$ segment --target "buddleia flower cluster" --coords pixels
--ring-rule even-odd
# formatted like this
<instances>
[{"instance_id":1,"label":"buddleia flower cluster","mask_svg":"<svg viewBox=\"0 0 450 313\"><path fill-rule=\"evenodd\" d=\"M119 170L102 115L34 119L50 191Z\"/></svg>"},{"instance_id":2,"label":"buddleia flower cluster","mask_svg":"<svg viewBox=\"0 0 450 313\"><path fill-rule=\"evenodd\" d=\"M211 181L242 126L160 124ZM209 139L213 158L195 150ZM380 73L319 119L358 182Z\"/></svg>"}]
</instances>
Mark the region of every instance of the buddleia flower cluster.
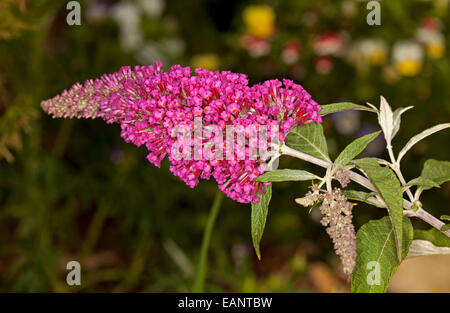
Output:
<instances>
[{"instance_id":1,"label":"buddleia flower cluster","mask_svg":"<svg viewBox=\"0 0 450 313\"><path fill-rule=\"evenodd\" d=\"M239 202L246 203L258 201L257 193L263 192L263 183L256 182L255 178L267 171L266 160L260 155L254 157L253 149L262 147L262 140L252 140L255 136L250 129L257 131L264 126L267 130L267 140L286 141L286 135L292 127L315 121L321 123L320 107L302 87L289 80L272 80L249 87L246 75L225 71L210 71L200 68L196 69L193 75L189 67L173 66L166 72L162 70L162 64L158 62L149 66L123 67L118 72L104 75L98 79L85 81L83 85L79 83L51 99L41 102L43 110L54 117L63 118L100 118L109 123L118 123L121 127L121 137L127 142L131 142L138 146L145 146L149 152L147 160L159 167L162 160L167 157L171 164L169 170L191 187L197 186L199 179L214 178L223 192L229 197ZM214 125L220 130L225 130L229 126L237 127L246 140L239 140L234 144L223 135L218 138L214 133L195 135L199 127L194 121L200 120L203 128ZM208 151L195 149L197 142L201 148L205 143L209 143L214 151L221 146L223 154L206 155ZM175 136L181 126L184 131L181 137L185 139L184 145L176 146L180 136ZM240 155L229 158L228 153L231 146ZM182 159L171 152L174 151L183 154Z\"/></svg>"},{"instance_id":2,"label":"buddleia flower cluster","mask_svg":"<svg viewBox=\"0 0 450 313\"><path fill-rule=\"evenodd\" d=\"M312 190L307 193L303 198L296 199L296 202L305 206L310 206L321 201L320 210L322 217L320 223L328 228L325 230L332 240L336 254L340 257L343 267L344 274L350 275L356 263L356 239L355 230L352 221L352 213L353 203L349 202L343 194L340 188L335 188L330 191L320 191L316 185L312 185Z\"/></svg>"}]
</instances>

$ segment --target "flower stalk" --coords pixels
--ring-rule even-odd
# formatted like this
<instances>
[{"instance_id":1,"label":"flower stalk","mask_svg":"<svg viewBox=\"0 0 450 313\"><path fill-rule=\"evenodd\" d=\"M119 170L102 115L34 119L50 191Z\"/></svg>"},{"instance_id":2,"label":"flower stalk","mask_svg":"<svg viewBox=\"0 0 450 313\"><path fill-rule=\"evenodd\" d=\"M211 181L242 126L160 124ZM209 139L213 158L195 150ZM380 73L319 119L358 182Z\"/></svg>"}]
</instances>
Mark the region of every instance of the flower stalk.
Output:
<instances>
[{"instance_id":1,"label":"flower stalk","mask_svg":"<svg viewBox=\"0 0 450 313\"><path fill-rule=\"evenodd\" d=\"M204 292L205 279L206 275L207 267L207 259L211 238L213 229L223 200L224 195L221 191L217 191L212 205L210 211L207 223L204 232L203 236L201 249L199 262L194 281L193 292L199 293Z\"/></svg>"}]
</instances>

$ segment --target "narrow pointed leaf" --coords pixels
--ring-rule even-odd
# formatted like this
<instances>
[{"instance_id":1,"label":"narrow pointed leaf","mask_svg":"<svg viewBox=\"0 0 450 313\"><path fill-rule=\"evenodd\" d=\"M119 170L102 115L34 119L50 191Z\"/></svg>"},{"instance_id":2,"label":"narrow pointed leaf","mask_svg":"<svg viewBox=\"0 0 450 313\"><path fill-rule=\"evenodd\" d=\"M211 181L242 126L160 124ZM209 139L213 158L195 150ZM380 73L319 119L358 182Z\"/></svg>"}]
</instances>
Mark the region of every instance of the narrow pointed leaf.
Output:
<instances>
[{"instance_id":1,"label":"narrow pointed leaf","mask_svg":"<svg viewBox=\"0 0 450 313\"><path fill-rule=\"evenodd\" d=\"M267 186L264 186L264 193L258 195L258 200L257 204L252 202L251 207L252 210L251 215L251 229L253 244L255 251L257 255L258 259L261 259L260 247L260 243L264 230L266 222L268 211L268 207L271 199L272 191L272 186L271 185Z\"/></svg>"},{"instance_id":2,"label":"narrow pointed leaf","mask_svg":"<svg viewBox=\"0 0 450 313\"><path fill-rule=\"evenodd\" d=\"M283 169L275 170L267 172L260 176L256 178L256 181L263 182L272 182L293 181L303 181L308 180L310 181L316 179L320 179L319 177L309 172L303 170Z\"/></svg>"},{"instance_id":3,"label":"narrow pointed leaf","mask_svg":"<svg viewBox=\"0 0 450 313\"><path fill-rule=\"evenodd\" d=\"M393 114L392 110L390 106L384 97L381 96L380 105L380 110L378 116L378 120L381 127L383 131L387 144L390 145L392 138L392 134L394 129Z\"/></svg>"},{"instance_id":4,"label":"narrow pointed leaf","mask_svg":"<svg viewBox=\"0 0 450 313\"><path fill-rule=\"evenodd\" d=\"M402 159L405 154L418 142L427 137L439 131L450 127L450 123L443 123L445 124L440 124L430 128L426 130L411 138L399 153L398 158L398 163Z\"/></svg>"},{"instance_id":5,"label":"narrow pointed leaf","mask_svg":"<svg viewBox=\"0 0 450 313\"><path fill-rule=\"evenodd\" d=\"M376 112L377 111L373 109L365 106L349 102L343 102L339 103L334 103L325 105L321 105L322 110L318 112L323 116L333 113L342 111L351 110L361 110L365 111Z\"/></svg>"},{"instance_id":6,"label":"narrow pointed leaf","mask_svg":"<svg viewBox=\"0 0 450 313\"><path fill-rule=\"evenodd\" d=\"M343 167L348 164L351 160L362 152L372 140L373 140L381 133L378 131L358 138L351 143L346 147L344 149L335 160L331 174L333 174L339 169Z\"/></svg>"}]
</instances>

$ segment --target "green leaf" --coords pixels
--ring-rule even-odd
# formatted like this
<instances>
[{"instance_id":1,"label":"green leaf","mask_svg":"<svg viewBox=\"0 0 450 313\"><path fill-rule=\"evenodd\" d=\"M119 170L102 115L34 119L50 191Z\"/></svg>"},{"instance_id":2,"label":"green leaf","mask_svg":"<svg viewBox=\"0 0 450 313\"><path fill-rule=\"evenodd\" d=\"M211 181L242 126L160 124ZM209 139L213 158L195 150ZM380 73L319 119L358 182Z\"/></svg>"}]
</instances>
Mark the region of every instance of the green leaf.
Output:
<instances>
[{"instance_id":1,"label":"green leaf","mask_svg":"<svg viewBox=\"0 0 450 313\"><path fill-rule=\"evenodd\" d=\"M413 238L413 229L411 223L407 217L403 217L402 232L403 243L400 258L397 251L394 233L395 231L389 218L385 217L378 220L373 220L363 225L357 232L357 255L356 264L351 277L352 292L372 293L381 292L385 292L389 284L391 278L401 261L407 256L409 248ZM376 273L378 273L379 281L377 277Z\"/></svg>"},{"instance_id":2,"label":"green leaf","mask_svg":"<svg viewBox=\"0 0 450 313\"><path fill-rule=\"evenodd\" d=\"M425 240L429 241L435 245L435 246L442 247L450 247L450 237L447 236L443 233L435 228L431 228L433 229L425 230L421 230L415 229L414 232L414 240Z\"/></svg>"},{"instance_id":3,"label":"green leaf","mask_svg":"<svg viewBox=\"0 0 450 313\"><path fill-rule=\"evenodd\" d=\"M251 206L252 210L251 215L251 229L253 244L255 251L257 255L258 259L261 259L260 248L260 243L265 226L268 212L268 207L271 199L272 193L272 186L271 185L267 186L263 186L264 190L262 194L258 193L258 200L257 204L252 202Z\"/></svg>"},{"instance_id":4,"label":"green leaf","mask_svg":"<svg viewBox=\"0 0 450 313\"><path fill-rule=\"evenodd\" d=\"M430 179L425 177L420 176L408 182L405 186L418 186L430 188L433 187L439 187L439 184Z\"/></svg>"},{"instance_id":5,"label":"green leaf","mask_svg":"<svg viewBox=\"0 0 450 313\"><path fill-rule=\"evenodd\" d=\"M374 109L364 106L349 102L343 102L339 103L334 103L325 105L321 105L322 110L318 112L323 116L333 113L341 111L352 110L361 110L373 112L377 112Z\"/></svg>"},{"instance_id":6,"label":"green leaf","mask_svg":"<svg viewBox=\"0 0 450 313\"><path fill-rule=\"evenodd\" d=\"M425 162L424 167L420 176L429 179L433 181L437 184L440 185L445 182L450 181L450 162L446 161L441 161L430 159Z\"/></svg>"},{"instance_id":7,"label":"green leaf","mask_svg":"<svg viewBox=\"0 0 450 313\"><path fill-rule=\"evenodd\" d=\"M373 193L369 193L361 191L349 190L342 190L342 192L346 197L347 199L354 200L367 203L374 206L382 208L383 206L380 205L376 200L377 200L373 195Z\"/></svg>"},{"instance_id":8,"label":"green leaf","mask_svg":"<svg viewBox=\"0 0 450 313\"><path fill-rule=\"evenodd\" d=\"M263 182L272 182L293 181L301 181L319 179L321 178L309 172L302 170L284 169L279 170L275 170L267 172L260 176L255 179L256 181Z\"/></svg>"},{"instance_id":9,"label":"green leaf","mask_svg":"<svg viewBox=\"0 0 450 313\"><path fill-rule=\"evenodd\" d=\"M348 164L351 160L362 152L372 140L373 140L379 135L381 131L378 131L358 138L345 147L344 149L335 160L332 171L331 170L331 175L335 173L338 169L343 167Z\"/></svg>"},{"instance_id":10,"label":"green leaf","mask_svg":"<svg viewBox=\"0 0 450 313\"><path fill-rule=\"evenodd\" d=\"M418 142L423 139L432 134L439 131L450 127L450 123L443 123L445 124L440 124L425 130L417 135L411 138L404 147L399 153L397 161L399 162L406 153L408 151Z\"/></svg>"},{"instance_id":11,"label":"green leaf","mask_svg":"<svg viewBox=\"0 0 450 313\"><path fill-rule=\"evenodd\" d=\"M399 256L402 249L402 228L403 206L403 195L401 186L396 176L390 168L380 166L375 158L365 158L352 161L364 171L375 188L387 206L389 216L393 225L395 238L397 245L397 249Z\"/></svg>"},{"instance_id":12,"label":"green leaf","mask_svg":"<svg viewBox=\"0 0 450 313\"><path fill-rule=\"evenodd\" d=\"M448 215L441 215L440 218L442 220L446 220L450 221L450 216Z\"/></svg>"},{"instance_id":13,"label":"green leaf","mask_svg":"<svg viewBox=\"0 0 450 313\"><path fill-rule=\"evenodd\" d=\"M298 150L302 152L316 157L326 161L331 161L328 155L328 151L326 141L321 124L315 122L305 124L291 129L287 137L287 145L292 148Z\"/></svg>"}]
</instances>

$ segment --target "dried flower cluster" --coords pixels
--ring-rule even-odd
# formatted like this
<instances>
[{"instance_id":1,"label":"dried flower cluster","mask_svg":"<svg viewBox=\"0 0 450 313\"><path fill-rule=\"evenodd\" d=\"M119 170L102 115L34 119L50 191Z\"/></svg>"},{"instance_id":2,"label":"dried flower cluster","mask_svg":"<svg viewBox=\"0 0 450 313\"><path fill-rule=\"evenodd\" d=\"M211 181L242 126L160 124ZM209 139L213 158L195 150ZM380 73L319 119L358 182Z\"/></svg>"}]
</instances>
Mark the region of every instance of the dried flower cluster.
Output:
<instances>
[{"instance_id":1,"label":"dried flower cluster","mask_svg":"<svg viewBox=\"0 0 450 313\"><path fill-rule=\"evenodd\" d=\"M296 202L304 206L310 206L319 201L322 201L320 208L322 215L321 224L327 227L327 232L333 242L336 253L340 258L343 266L343 272L349 276L352 272L356 262L356 239L355 230L352 221L352 210L353 204L346 199L340 188L335 188L330 192L321 192L316 185L312 185L312 190L307 193L303 198L296 199Z\"/></svg>"},{"instance_id":2,"label":"dried flower cluster","mask_svg":"<svg viewBox=\"0 0 450 313\"><path fill-rule=\"evenodd\" d=\"M72 118L102 118L108 123L120 123L122 131L121 135L125 141L133 143L138 146L145 145L149 152L147 159L157 167L167 155L171 163L170 169L173 174L179 177L190 187L197 186L199 178L208 179L213 176L221 189L232 199L245 203L257 201L256 192L262 192L262 184L253 180L266 171L265 161L260 157L252 160L249 156L255 147L262 143L248 140L253 134L245 133L245 142L238 142L234 149L239 153L244 153L244 158L225 158L221 156L211 159L200 153L200 158L196 157L179 159L171 156L176 139L173 132L181 125L191 133L197 131L194 121L197 117L202 120L203 126L216 125L224 130L228 125L239 126L243 129L250 125L267 127L269 141L272 128L276 128L278 135L277 141L285 141L285 136L292 127L313 121L321 122L320 107L302 87L289 80L272 80L250 87L245 75L227 71L213 72L199 68L195 70L196 75L192 75L190 67L173 66L166 72L161 69L162 64L158 62L153 66L124 67L116 73L103 75L100 79L88 80L82 85L77 83L69 90L41 104L42 108L53 117ZM216 139L212 135L201 137L202 143L214 140L214 146L223 145L225 153L230 143L224 138ZM190 140L181 149L191 148L190 136L183 135Z\"/></svg>"},{"instance_id":3,"label":"dried flower cluster","mask_svg":"<svg viewBox=\"0 0 450 313\"><path fill-rule=\"evenodd\" d=\"M335 173L334 177L337 181L338 180L341 185L341 186L345 188L349 184L351 180L349 174L348 176L348 172L343 170L344 169L340 169Z\"/></svg>"}]
</instances>

